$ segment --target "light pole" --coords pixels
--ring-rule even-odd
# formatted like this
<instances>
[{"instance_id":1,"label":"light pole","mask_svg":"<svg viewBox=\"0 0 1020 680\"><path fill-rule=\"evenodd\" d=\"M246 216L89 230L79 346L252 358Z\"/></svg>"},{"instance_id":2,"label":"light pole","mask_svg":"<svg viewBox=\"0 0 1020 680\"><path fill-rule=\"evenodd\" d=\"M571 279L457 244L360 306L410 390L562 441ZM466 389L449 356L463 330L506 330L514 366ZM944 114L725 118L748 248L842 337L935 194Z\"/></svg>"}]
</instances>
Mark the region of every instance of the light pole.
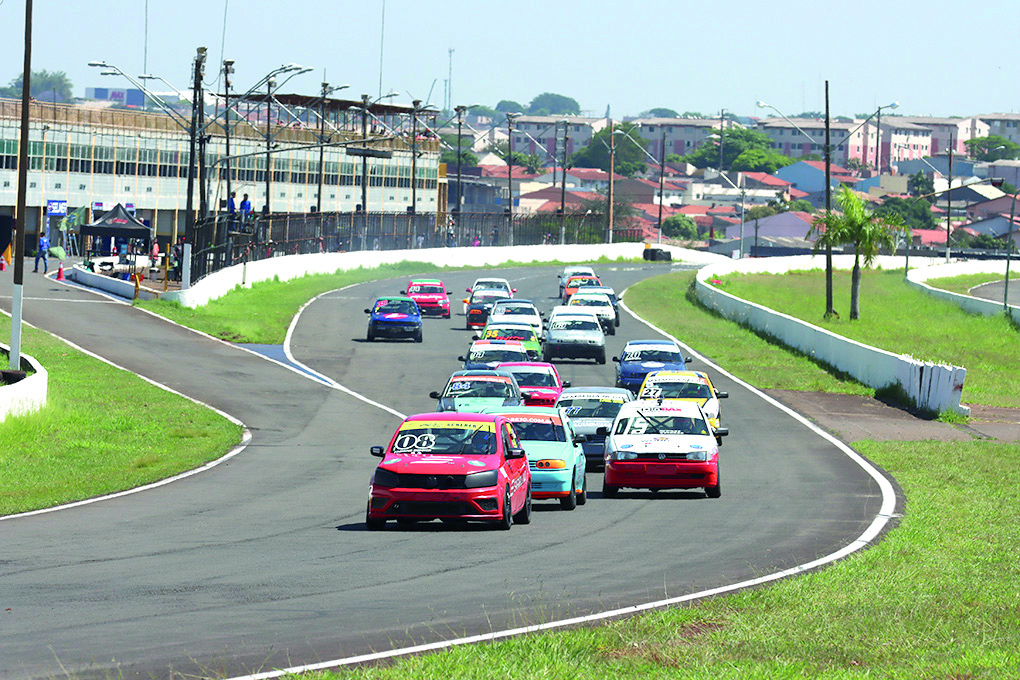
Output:
<instances>
[{"instance_id":1,"label":"light pole","mask_svg":"<svg viewBox=\"0 0 1020 680\"><path fill-rule=\"evenodd\" d=\"M1010 217L1005 236L1006 244L1006 259L1005 278L1003 300L1003 311L1009 314L1008 294L1010 275L1010 270L1011 254L1014 244L1012 237L1014 226L1014 217L1017 195L1020 194L1020 189L1012 195Z\"/></svg>"},{"instance_id":2,"label":"light pole","mask_svg":"<svg viewBox=\"0 0 1020 680\"><path fill-rule=\"evenodd\" d=\"M231 82L230 77L234 70L233 66L234 60L228 59L223 61L224 87L225 100L224 121L225 149L226 159L226 191L228 203L228 224L227 231L232 227L231 223L235 216L230 209L233 201L232 194L232 164L230 158L231 154L230 147L230 88Z\"/></svg>"},{"instance_id":3,"label":"light pole","mask_svg":"<svg viewBox=\"0 0 1020 680\"><path fill-rule=\"evenodd\" d=\"M720 113L720 122L719 145L719 170L721 174L723 172L724 152L724 131L725 109L722 109Z\"/></svg>"},{"instance_id":4,"label":"light pole","mask_svg":"<svg viewBox=\"0 0 1020 680\"><path fill-rule=\"evenodd\" d=\"M473 108L479 106L479 104L471 105L459 105L455 107L455 112L457 116L458 125L457 144L457 198L454 210L459 218L463 200L462 183L462 175L461 170L463 158L462 157L462 130L464 113Z\"/></svg>"},{"instance_id":5,"label":"light pole","mask_svg":"<svg viewBox=\"0 0 1020 680\"><path fill-rule=\"evenodd\" d=\"M367 125L370 112L370 107L377 103L383 99L390 98L398 95L398 92L391 92L380 96L373 100L368 94L361 94L362 104L362 140L367 143L368 135ZM361 195L362 201L361 205L363 214L366 215L366 227L367 225L367 214L368 162L368 155L362 155L362 178Z\"/></svg>"},{"instance_id":6,"label":"light pole","mask_svg":"<svg viewBox=\"0 0 1020 680\"><path fill-rule=\"evenodd\" d=\"M876 122L877 133L876 131L876 170L880 175L882 170L881 154L882 138L881 127L881 110L884 108L894 109L898 108L899 104L896 100L890 104L881 106L878 107L876 113L877 117Z\"/></svg>"},{"instance_id":7,"label":"light pole","mask_svg":"<svg viewBox=\"0 0 1020 680\"><path fill-rule=\"evenodd\" d=\"M513 157L513 124L516 118L523 114L517 113L506 112L508 132L508 156L507 160L508 174L508 204L507 208L508 224L508 244L512 247L514 242L513 235L513 183L512 179Z\"/></svg>"},{"instance_id":8,"label":"light pole","mask_svg":"<svg viewBox=\"0 0 1020 680\"><path fill-rule=\"evenodd\" d=\"M562 156L561 169L561 193L560 220L560 242L562 246L566 241L565 232L565 192L567 161L567 144L569 128L569 122L565 119L560 121L564 127Z\"/></svg>"},{"instance_id":9,"label":"light pole","mask_svg":"<svg viewBox=\"0 0 1020 680\"><path fill-rule=\"evenodd\" d=\"M11 338L9 356L9 368L17 372L21 367L21 344L24 261L26 226L26 214L28 157L30 118L30 96L33 0L26 0L25 13L23 77L20 118L20 134L21 143L18 150L18 180L16 204L17 215L12 236L14 241L13 248L14 268L12 300Z\"/></svg>"},{"instance_id":10,"label":"light pole","mask_svg":"<svg viewBox=\"0 0 1020 680\"><path fill-rule=\"evenodd\" d=\"M327 98L331 93L350 87L346 84L332 87L326 82L321 83L321 91L319 121L319 140L320 144L324 144L326 140L324 127L325 123L325 110ZM325 147L321 145L320 149L318 185L316 208L316 213L321 213L322 209L322 198L324 182L324 151Z\"/></svg>"}]
</instances>

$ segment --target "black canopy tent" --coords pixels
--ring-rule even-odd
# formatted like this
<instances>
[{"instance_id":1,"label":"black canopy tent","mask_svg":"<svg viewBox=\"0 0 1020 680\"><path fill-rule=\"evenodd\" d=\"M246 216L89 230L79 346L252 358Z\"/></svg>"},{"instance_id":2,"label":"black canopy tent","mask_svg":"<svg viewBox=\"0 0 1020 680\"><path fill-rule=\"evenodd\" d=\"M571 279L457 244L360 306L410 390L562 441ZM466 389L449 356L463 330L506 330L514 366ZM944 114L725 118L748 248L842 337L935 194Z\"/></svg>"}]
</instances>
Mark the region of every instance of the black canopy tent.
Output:
<instances>
[{"instance_id":1,"label":"black canopy tent","mask_svg":"<svg viewBox=\"0 0 1020 680\"><path fill-rule=\"evenodd\" d=\"M144 243L146 253L153 237L151 228L147 226L129 213L119 202L117 205L93 223L80 226L79 234L83 237L88 236L92 237L91 247L85 250L85 266L91 268L91 256L100 250L100 243L109 238L119 238L131 241ZM136 263L136 257L131 257L131 268L133 272ZM108 264L103 269L113 267Z\"/></svg>"}]
</instances>

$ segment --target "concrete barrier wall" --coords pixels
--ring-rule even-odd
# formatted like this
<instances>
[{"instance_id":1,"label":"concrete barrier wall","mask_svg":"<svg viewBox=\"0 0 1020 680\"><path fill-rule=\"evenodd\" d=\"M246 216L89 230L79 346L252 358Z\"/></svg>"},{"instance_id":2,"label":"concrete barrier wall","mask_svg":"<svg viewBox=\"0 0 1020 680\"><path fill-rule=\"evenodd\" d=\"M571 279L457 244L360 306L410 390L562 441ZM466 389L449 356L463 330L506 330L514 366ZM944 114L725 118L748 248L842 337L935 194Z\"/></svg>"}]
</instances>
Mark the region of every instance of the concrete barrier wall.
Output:
<instances>
[{"instance_id":1,"label":"concrete barrier wall","mask_svg":"<svg viewBox=\"0 0 1020 680\"><path fill-rule=\"evenodd\" d=\"M882 388L899 383L918 407L934 411L952 410L966 414L970 410L960 404L966 368L920 361L906 355L899 355L852 340L787 315L737 297L715 287L710 280L732 273L763 273L780 274L792 271L824 268L824 256L795 256L790 257L730 261L701 268L696 277L696 293L702 303L730 319L776 338L781 342L837 369L874 388ZM881 267L894 268L903 267L903 258L885 257L876 262ZM853 256L834 256L834 268L851 269Z\"/></svg>"},{"instance_id":2,"label":"concrete barrier wall","mask_svg":"<svg viewBox=\"0 0 1020 680\"><path fill-rule=\"evenodd\" d=\"M282 256L233 266L208 275L189 289L161 294L163 299L177 300L182 306L192 308L201 306L226 294L238 286L250 287L254 283L278 278L285 281L309 274L330 274L362 267L369 268L406 261L418 261L437 266L488 266L510 261L537 263L556 261L587 261L601 258L642 258L644 243L620 243L621 244L552 245L440 248L409 250L363 251ZM673 260L696 264L729 261L726 257L711 253L667 246L660 246L672 253Z\"/></svg>"},{"instance_id":3,"label":"concrete barrier wall","mask_svg":"<svg viewBox=\"0 0 1020 680\"><path fill-rule=\"evenodd\" d=\"M8 416L16 416L30 414L40 410L47 404L48 384L48 374L45 368L35 359L22 353L21 358L21 370L34 372L18 383L0 386L0 422L4 421ZM9 345L0 344L6 363L10 350Z\"/></svg>"},{"instance_id":4,"label":"concrete barrier wall","mask_svg":"<svg viewBox=\"0 0 1020 680\"><path fill-rule=\"evenodd\" d=\"M130 300L134 298L135 284L131 281L127 281L87 270L77 264L65 274L68 278L83 285L105 291ZM139 298L148 300L160 297L160 295L143 287L139 291Z\"/></svg>"},{"instance_id":5,"label":"concrete barrier wall","mask_svg":"<svg viewBox=\"0 0 1020 680\"><path fill-rule=\"evenodd\" d=\"M938 265L909 270L907 277L908 284L932 296L952 302L970 313L985 315L994 315L1004 312L1003 303L979 298L969 295L956 293L930 286L926 282L932 279L970 274L987 273L990 281L1005 276L1005 261L987 260L976 260ZM1020 306L1009 305L1008 308L1012 319L1020 325ZM1015 276L1016 267L1011 272L1011 284Z\"/></svg>"}]
</instances>

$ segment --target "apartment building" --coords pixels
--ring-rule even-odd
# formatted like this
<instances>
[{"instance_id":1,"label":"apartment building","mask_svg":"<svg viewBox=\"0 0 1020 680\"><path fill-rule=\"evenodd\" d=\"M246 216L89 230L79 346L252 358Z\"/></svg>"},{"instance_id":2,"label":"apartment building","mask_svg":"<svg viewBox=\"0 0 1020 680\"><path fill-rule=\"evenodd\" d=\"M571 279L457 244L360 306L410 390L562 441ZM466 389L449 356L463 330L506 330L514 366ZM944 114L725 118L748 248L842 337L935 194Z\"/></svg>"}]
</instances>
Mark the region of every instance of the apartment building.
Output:
<instances>
[{"instance_id":1,"label":"apartment building","mask_svg":"<svg viewBox=\"0 0 1020 680\"><path fill-rule=\"evenodd\" d=\"M646 142L646 149L659 163L663 162L662 152L664 139L666 157L672 154L683 155L691 152L709 140L714 139L710 135L718 135L722 123L723 129L742 128L740 124L730 120L706 119L663 118L638 118L626 121L637 126L636 134Z\"/></svg>"},{"instance_id":2,"label":"apartment building","mask_svg":"<svg viewBox=\"0 0 1020 680\"><path fill-rule=\"evenodd\" d=\"M608 125L607 119L576 116L520 116L514 121L512 139L514 151L526 154L534 154L540 157L545 164L561 163L564 151L564 140L566 143L566 154L568 158L573 153L586 147L591 140L594 134Z\"/></svg>"},{"instance_id":3,"label":"apartment building","mask_svg":"<svg viewBox=\"0 0 1020 680\"><path fill-rule=\"evenodd\" d=\"M825 120L800 118L787 120L782 118L768 118L757 121L757 129L773 139L772 148L782 154L795 159L810 155L824 156L825 144ZM868 126L860 127L858 122L844 122L830 121L830 143L832 147L832 163L845 164L851 159L862 161L866 158L868 150L875 147L876 131Z\"/></svg>"},{"instance_id":4,"label":"apartment building","mask_svg":"<svg viewBox=\"0 0 1020 680\"><path fill-rule=\"evenodd\" d=\"M954 154L965 154L967 150L965 142L974 138L988 136L990 127L988 123L977 116L953 118L945 118L914 116L901 116L894 120L923 126L931 131L930 155L947 154L951 147Z\"/></svg>"},{"instance_id":5,"label":"apartment building","mask_svg":"<svg viewBox=\"0 0 1020 680\"><path fill-rule=\"evenodd\" d=\"M997 135L1005 138L1014 143L1020 144L1020 114L981 114L976 117L988 125L988 130L987 135Z\"/></svg>"}]
</instances>

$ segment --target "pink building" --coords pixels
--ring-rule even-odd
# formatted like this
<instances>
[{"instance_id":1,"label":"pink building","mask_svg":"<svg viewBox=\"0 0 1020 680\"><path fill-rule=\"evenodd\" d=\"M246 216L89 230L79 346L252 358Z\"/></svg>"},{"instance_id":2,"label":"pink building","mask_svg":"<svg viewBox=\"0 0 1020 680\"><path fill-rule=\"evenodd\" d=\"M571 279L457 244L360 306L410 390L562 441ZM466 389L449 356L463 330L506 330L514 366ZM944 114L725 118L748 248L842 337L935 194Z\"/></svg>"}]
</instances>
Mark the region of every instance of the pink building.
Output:
<instances>
[{"instance_id":1,"label":"pink building","mask_svg":"<svg viewBox=\"0 0 1020 680\"><path fill-rule=\"evenodd\" d=\"M720 119L652 118L638 118L626 121L637 126L636 134L647 142L646 150L661 163L663 136L665 134L665 156L673 154L684 155L691 152L710 139L710 135L718 135L720 130ZM743 127L733 121L725 120L723 128Z\"/></svg>"},{"instance_id":2,"label":"pink building","mask_svg":"<svg viewBox=\"0 0 1020 680\"><path fill-rule=\"evenodd\" d=\"M560 163L563 157L564 131L564 120L566 123L566 153L568 158L573 153L586 147L596 132L609 125L605 118L592 118L576 116L519 116L513 125L513 148L515 152L538 155L547 164Z\"/></svg>"},{"instance_id":3,"label":"pink building","mask_svg":"<svg viewBox=\"0 0 1020 680\"><path fill-rule=\"evenodd\" d=\"M954 153L964 155L967 151L965 142L974 138L988 136L990 125L976 116L961 118L944 118L913 116L895 117L895 120L922 126L931 131L930 156L948 153L951 140Z\"/></svg>"},{"instance_id":4,"label":"pink building","mask_svg":"<svg viewBox=\"0 0 1020 680\"><path fill-rule=\"evenodd\" d=\"M797 119L769 118L757 121L757 129L770 137L773 141L772 148L779 152L792 158L801 158L812 153L824 157L825 133L825 120L809 119ZM874 149L875 132L866 127L855 130L860 123L830 121L830 143L832 147L832 162L842 164L852 159L863 160L869 148ZM870 141L865 135L870 132Z\"/></svg>"},{"instance_id":5,"label":"pink building","mask_svg":"<svg viewBox=\"0 0 1020 680\"><path fill-rule=\"evenodd\" d=\"M931 156L932 130L927 127L909 122L900 117L889 117L882 119L881 132L880 158L876 166L881 173L889 170L890 163L906 160L912 160ZM870 156L864 159L865 163L875 163L875 152L873 148ZM877 128L874 120L867 124L870 133Z\"/></svg>"}]
</instances>

